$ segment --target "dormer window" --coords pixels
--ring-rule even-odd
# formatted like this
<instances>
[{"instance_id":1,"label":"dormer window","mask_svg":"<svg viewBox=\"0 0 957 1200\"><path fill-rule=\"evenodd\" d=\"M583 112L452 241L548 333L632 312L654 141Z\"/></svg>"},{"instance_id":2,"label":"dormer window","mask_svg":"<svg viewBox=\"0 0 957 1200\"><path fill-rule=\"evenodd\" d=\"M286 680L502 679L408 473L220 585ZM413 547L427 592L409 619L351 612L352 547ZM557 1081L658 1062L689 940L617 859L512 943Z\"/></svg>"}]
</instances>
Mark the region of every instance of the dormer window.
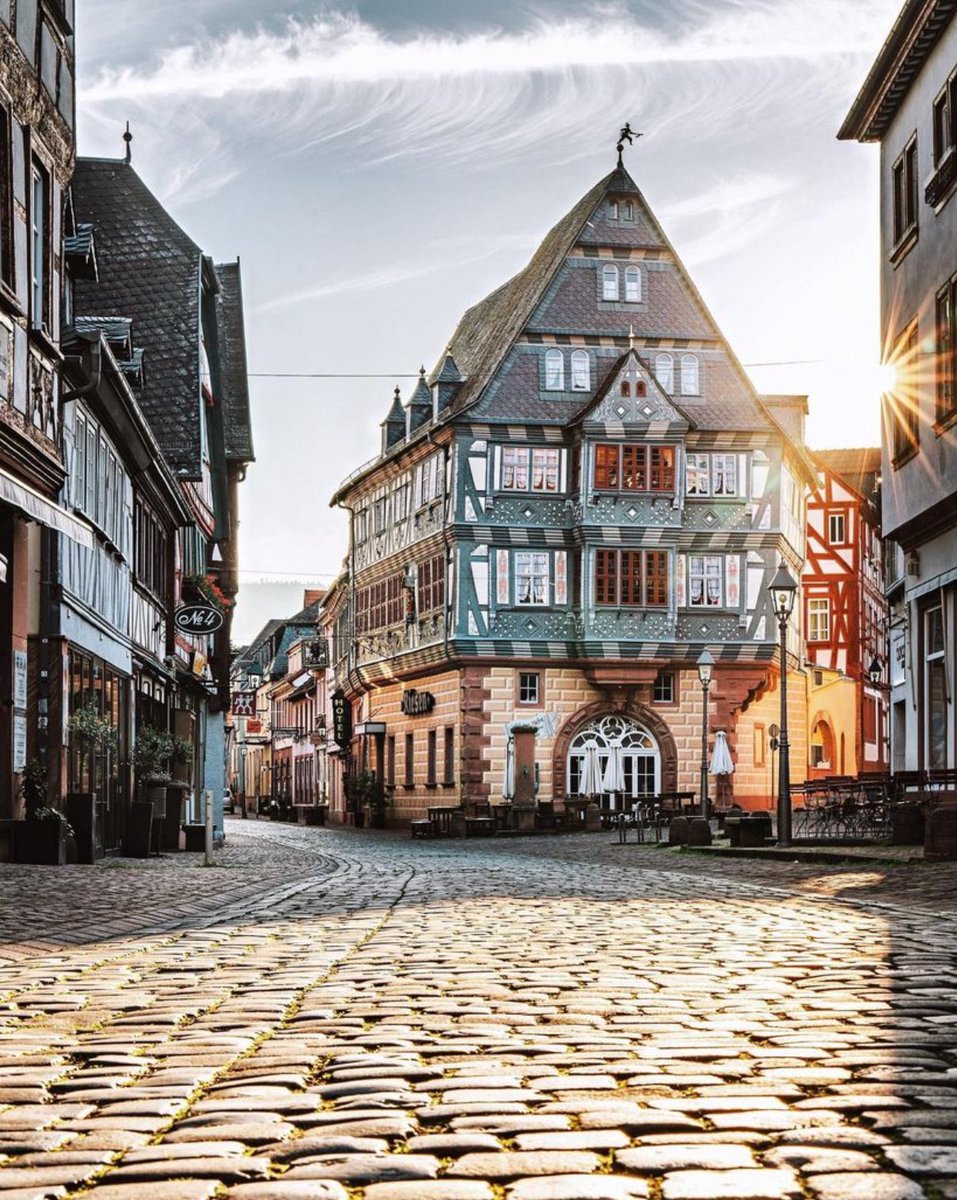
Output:
<instances>
[{"instance_id":1,"label":"dormer window","mask_svg":"<svg viewBox=\"0 0 957 1200\"><path fill-rule=\"evenodd\" d=\"M620 209L618 200L611 200L609 203L609 209L608 211L609 219L614 220L619 220Z\"/></svg>"},{"instance_id":2,"label":"dormer window","mask_svg":"<svg viewBox=\"0 0 957 1200\"><path fill-rule=\"evenodd\" d=\"M696 396L700 394L699 366L697 357L692 354L683 354L680 361L681 379L681 394L685 396Z\"/></svg>"},{"instance_id":3,"label":"dormer window","mask_svg":"<svg viewBox=\"0 0 957 1200\"><path fill-rule=\"evenodd\" d=\"M630 266L625 269L625 302L634 303L642 301L642 282L640 269L636 266Z\"/></svg>"},{"instance_id":4,"label":"dormer window","mask_svg":"<svg viewBox=\"0 0 957 1200\"><path fill-rule=\"evenodd\" d=\"M619 298L619 274L617 266L606 264L602 270L602 299L608 301L617 301Z\"/></svg>"},{"instance_id":5,"label":"dormer window","mask_svg":"<svg viewBox=\"0 0 957 1200\"><path fill-rule=\"evenodd\" d=\"M590 389L590 362L588 353L583 350L575 350L571 356L571 390L586 391Z\"/></svg>"},{"instance_id":6,"label":"dormer window","mask_svg":"<svg viewBox=\"0 0 957 1200\"><path fill-rule=\"evenodd\" d=\"M561 350L551 349L545 353L545 390L564 390L564 358Z\"/></svg>"}]
</instances>

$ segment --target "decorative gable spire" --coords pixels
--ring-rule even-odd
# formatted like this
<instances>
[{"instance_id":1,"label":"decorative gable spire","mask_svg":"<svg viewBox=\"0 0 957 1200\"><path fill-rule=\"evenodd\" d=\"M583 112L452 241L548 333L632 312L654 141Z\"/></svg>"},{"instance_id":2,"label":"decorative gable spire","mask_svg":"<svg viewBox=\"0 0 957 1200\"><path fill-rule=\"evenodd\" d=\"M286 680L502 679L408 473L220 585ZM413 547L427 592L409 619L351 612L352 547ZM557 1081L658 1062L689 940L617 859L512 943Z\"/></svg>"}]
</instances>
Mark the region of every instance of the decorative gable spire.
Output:
<instances>
[{"instance_id":1,"label":"decorative gable spire","mask_svg":"<svg viewBox=\"0 0 957 1200\"><path fill-rule=\"evenodd\" d=\"M407 432L408 436L428 421L432 414L432 397L425 376L425 368L421 367L418 381L406 407Z\"/></svg>"},{"instance_id":2,"label":"decorative gable spire","mask_svg":"<svg viewBox=\"0 0 957 1200\"><path fill-rule=\"evenodd\" d=\"M451 346L447 350L443 364L433 381L432 389L433 403L433 415L437 419L440 412L451 404L464 381L464 377L459 370L452 355Z\"/></svg>"},{"instance_id":3,"label":"decorative gable spire","mask_svg":"<svg viewBox=\"0 0 957 1200\"><path fill-rule=\"evenodd\" d=\"M381 424L382 434L382 453L385 454L405 436L406 428L405 412L401 400L400 388L396 386L391 407L385 419Z\"/></svg>"}]
</instances>

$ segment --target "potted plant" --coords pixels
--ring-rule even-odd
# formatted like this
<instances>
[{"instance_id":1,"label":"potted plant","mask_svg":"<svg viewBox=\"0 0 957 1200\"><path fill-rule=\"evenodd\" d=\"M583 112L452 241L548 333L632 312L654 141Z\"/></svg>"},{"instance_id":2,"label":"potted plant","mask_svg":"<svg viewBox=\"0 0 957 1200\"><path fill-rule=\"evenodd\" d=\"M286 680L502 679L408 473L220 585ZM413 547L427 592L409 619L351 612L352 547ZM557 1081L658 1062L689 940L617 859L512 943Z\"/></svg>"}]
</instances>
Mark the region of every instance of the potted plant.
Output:
<instances>
[{"instance_id":1,"label":"potted plant","mask_svg":"<svg viewBox=\"0 0 957 1200\"><path fill-rule=\"evenodd\" d=\"M144 799L153 804L153 818L165 818L167 789L170 779L170 761L174 752L174 740L172 735L166 731L152 726L144 726L137 732L133 754L133 760L137 775L137 781L142 787Z\"/></svg>"},{"instance_id":2,"label":"potted plant","mask_svg":"<svg viewBox=\"0 0 957 1200\"><path fill-rule=\"evenodd\" d=\"M385 802L384 795L378 785L378 778L375 772L366 769L358 772L353 778L351 785L356 814L362 811L364 818L363 824L367 820L371 828L384 828L386 823Z\"/></svg>"},{"instance_id":3,"label":"potted plant","mask_svg":"<svg viewBox=\"0 0 957 1200\"><path fill-rule=\"evenodd\" d=\"M26 767L20 787L20 795L24 802L25 819L17 824L15 839L16 860L21 863L61 865L67 861L68 840L73 836L72 828L62 812L48 803L46 769L36 760L32 760Z\"/></svg>"},{"instance_id":4,"label":"potted plant","mask_svg":"<svg viewBox=\"0 0 957 1200\"><path fill-rule=\"evenodd\" d=\"M184 591L187 595L191 594L204 603L208 604L226 614L233 608L235 602L222 591L217 582L212 576L201 574L192 574L185 577L183 581Z\"/></svg>"}]
</instances>

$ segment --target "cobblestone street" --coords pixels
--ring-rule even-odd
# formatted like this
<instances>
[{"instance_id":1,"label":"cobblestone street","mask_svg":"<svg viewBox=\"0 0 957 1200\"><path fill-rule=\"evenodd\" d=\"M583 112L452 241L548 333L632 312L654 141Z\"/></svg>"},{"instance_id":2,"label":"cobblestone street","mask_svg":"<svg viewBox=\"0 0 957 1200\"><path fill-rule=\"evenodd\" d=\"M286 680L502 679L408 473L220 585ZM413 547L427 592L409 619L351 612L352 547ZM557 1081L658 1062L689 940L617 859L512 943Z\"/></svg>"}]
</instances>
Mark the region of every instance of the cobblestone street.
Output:
<instances>
[{"instance_id":1,"label":"cobblestone street","mask_svg":"<svg viewBox=\"0 0 957 1200\"><path fill-rule=\"evenodd\" d=\"M824 1200L938 1200L957 1196L957 971L954 958L955 866L815 863L704 857L614 843L610 834L468 842L415 842L397 835L232 820L215 869L186 854L68 868L0 867L0 1199L89 1195L94 1200L293 1200L494 1200L580 1200L809 1197Z\"/></svg>"}]
</instances>

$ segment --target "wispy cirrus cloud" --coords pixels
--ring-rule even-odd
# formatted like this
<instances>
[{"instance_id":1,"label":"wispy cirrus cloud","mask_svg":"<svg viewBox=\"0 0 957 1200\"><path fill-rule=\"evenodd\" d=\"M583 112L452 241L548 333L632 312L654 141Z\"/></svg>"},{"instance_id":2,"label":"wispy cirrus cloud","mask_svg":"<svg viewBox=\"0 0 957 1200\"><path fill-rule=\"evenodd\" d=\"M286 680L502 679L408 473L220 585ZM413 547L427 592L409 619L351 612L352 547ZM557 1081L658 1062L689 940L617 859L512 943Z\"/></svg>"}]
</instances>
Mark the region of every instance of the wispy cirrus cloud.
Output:
<instances>
[{"instance_id":1,"label":"wispy cirrus cloud","mask_svg":"<svg viewBox=\"0 0 957 1200\"><path fill-rule=\"evenodd\" d=\"M121 104L147 113L161 105L168 116L205 112L213 122L243 122L247 136L268 131L274 153L305 153L330 147L362 167L413 155L478 166L492 153L499 163L534 152L539 161L559 161L577 153L568 147L594 142L596 128L607 128L611 138L626 115L658 137L726 131L736 118L748 121L777 100L806 103L809 121L836 92L846 94L882 29L885 0L730 0L723 5L677 4L686 19L668 32L641 22L622 5L595 7L572 19L528 18L520 27L479 29L457 35L431 30L391 35L354 14L329 12L311 19L237 30L162 51L151 62L105 68L82 88L82 106L94 113ZM788 63L804 66L797 84Z\"/></svg>"}]
</instances>

